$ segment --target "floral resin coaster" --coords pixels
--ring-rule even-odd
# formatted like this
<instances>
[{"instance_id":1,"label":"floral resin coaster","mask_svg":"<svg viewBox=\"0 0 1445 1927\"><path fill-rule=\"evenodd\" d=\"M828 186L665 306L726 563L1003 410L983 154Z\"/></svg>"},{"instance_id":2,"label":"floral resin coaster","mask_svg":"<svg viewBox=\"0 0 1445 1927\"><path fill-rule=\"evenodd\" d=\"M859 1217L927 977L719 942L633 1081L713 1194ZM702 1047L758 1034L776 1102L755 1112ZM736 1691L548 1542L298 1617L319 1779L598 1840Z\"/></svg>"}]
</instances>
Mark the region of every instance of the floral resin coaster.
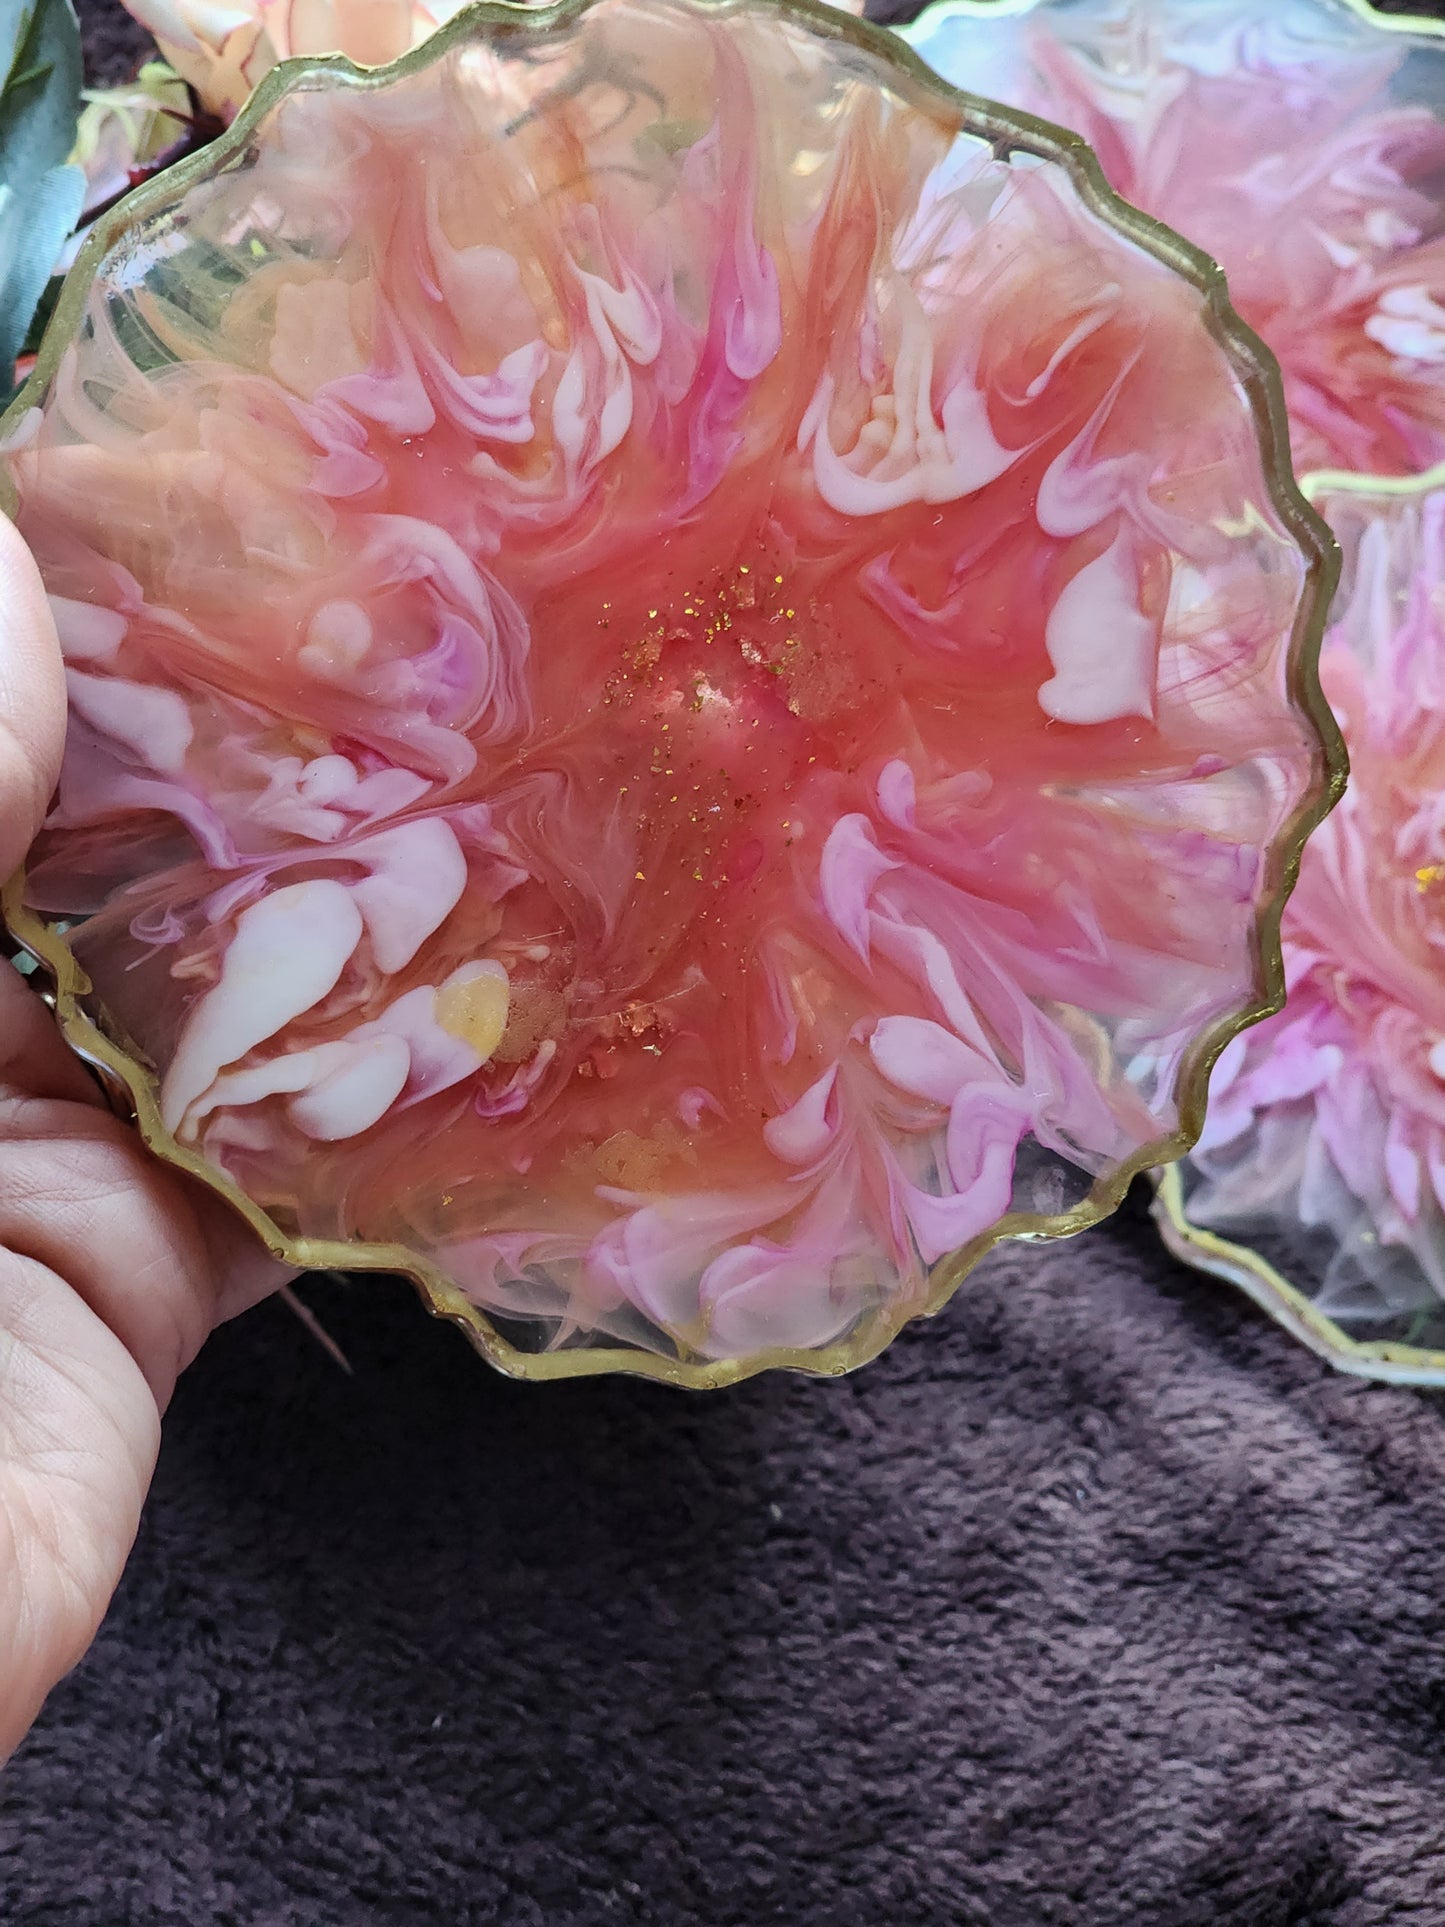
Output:
<instances>
[{"instance_id":1,"label":"floral resin coaster","mask_svg":"<svg viewBox=\"0 0 1445 1927\"><path fill-rule=\"evenodd\" d=\"M258 83L282 60L342 52L360 65L379 65L396 59L421 43L460 11L466 0L223 0L122 0L128 11L154 34L165 58L195 91L204 108L229 124ZM862 0L837 0L844 12L862 15Z\"/></svg>"},{"instance_id":2,"label":"floral resin coaster","mask_svg":"<svg viewBox=\"0 0 1445 1927\"><path fill-rule=\"evenodd\" d=\"M1189 1164L1164 1175L1156 1216L1178 1255L1233 1279L1299 1335L1342 1366L1376 1376L1445 1384L1445 819L1445 491L1423 487L1382 494L1338 485L1317 498L1346 550L1345 577L1321 665L1325 687L1349 741L1353 776L1343 801L1309 843L1282 928L1290 999L1283 1012L1229 1045L1214 1071L1206 1130Z\"/></svg>"},{"instance_id":3,"label":"floral resin coaster","mask_svg":"<svg viewBox=\"0 0 1445 1927\"><path fill-rule=\"evenodd\" d=\"M1264 338L1282 363L1297 470L1344 469L1389 476L1418 474L1445 459L1445 43L1439 23L1379 14L1359 0L939 0L901 33L947 80L1073 127L1093 144L1109 181L1125 198L1177 228L1223 264L1237 310Z\"/></svg>"},{"instance_id":4,"label":"floral resin coaster","mask_svg":"<svg viewBox=\"0 0 1445 1927\"><path fill-rule=\"evenodd\" d=\"M152 1146L215 1185L296 1263L405 1270L505 1368L535 1376L620 1367L712 1385L773 1363L841 1371L942 1300L997 1238L1079 1230L1197 1130L1210 1055L1280 994L1273 932L1290 867L1340 775L1312 664L1335 552L1287 477L1274 366L1232 316L1210 264L1106 195L1072 139L948 92L877 31L810 7L603 0L589 8L474 13L393 69L365 76L339 62L277 70L225 141L130 199L89 243L6 431L17 518L48 579L70 668L72 729L59 797L9 917L53 973L71 1041L124 1087Z\"/></svg>"}]
</instances>

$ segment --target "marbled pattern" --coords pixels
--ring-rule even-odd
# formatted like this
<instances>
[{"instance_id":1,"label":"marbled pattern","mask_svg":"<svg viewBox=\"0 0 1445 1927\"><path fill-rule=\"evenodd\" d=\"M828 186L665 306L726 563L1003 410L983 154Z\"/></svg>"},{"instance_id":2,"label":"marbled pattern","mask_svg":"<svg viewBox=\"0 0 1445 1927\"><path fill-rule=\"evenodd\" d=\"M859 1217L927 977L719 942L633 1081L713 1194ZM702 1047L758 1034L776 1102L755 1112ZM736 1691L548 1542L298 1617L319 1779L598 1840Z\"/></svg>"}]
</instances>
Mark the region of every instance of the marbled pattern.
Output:
<instances>
[{"instance_id":1,"label":"marbled pattern","mask_svg":"<svg viewBox=\"0 0 1445 1927\"><path fill-rule=\"evenodd\" d=\"M1346 545L1347 573L1322 662L1322 678L1350 742L1352 777L1343 801L1306 847L1298 885L1286 909L1283 934L1290 993L1286 1010L1231 1045L1215 1070L1206 1129L1185 1178L1189 1215L1197 1225L1238 1238L1296 1239L1291 1281L1353 1337L1445 1347L1445 734L1445 491L1398 496L1337 492L1320 502ZM1319 1236L1313 1254L1298 1252L1300 1227Z\"/></svg>"},{"instance_id":2,"label":"marbled pattern","mask_svg":"<svg viewBox=\"0 0 1445 1927\"><path fill-rule=\"evenodd\" d=\"M1112 185L1127 199L1175 228L1225 266L1236 307L1278 355L1283 368L1298 470L1346 468L1384 475L1420 474L1445 456L1445 41L1372 22L1337 0L1045 0L957 6L943 0L901 31L918 52L951 81L1074 128L1092 144Z\"/></svg>"},{"instance_id":3,"label":"marbled pattern","mask_svg":"<svg viewBox=\"0 0 1445 1927\"><path fill-rule=\"evenodd\" d=\"M725 1360L885 1333L927 1300L931 1268L1019 1212L1057 1212L1174 1132L1195 1046L1259 997L1258 927L1300 811L1322 786L1322 746L1290 695L1307 555L1277 510L1242 382L1194 287L1084 206L1062 167L997 156L946 101L862 49L777 14L607 0L544 40L465 41L402 81L291 93L261 124L246 161L161 204L101 264L78 340L9 434L21 525L48 575L71 674L72 736L58 801L30 872L35 907L88 920L73 941L107 1008L159 1069L165 1122L295 1234L407 1243L454 1275L473 1301L564 1345L602 1341Z\"/></svg>"}]
</instances>

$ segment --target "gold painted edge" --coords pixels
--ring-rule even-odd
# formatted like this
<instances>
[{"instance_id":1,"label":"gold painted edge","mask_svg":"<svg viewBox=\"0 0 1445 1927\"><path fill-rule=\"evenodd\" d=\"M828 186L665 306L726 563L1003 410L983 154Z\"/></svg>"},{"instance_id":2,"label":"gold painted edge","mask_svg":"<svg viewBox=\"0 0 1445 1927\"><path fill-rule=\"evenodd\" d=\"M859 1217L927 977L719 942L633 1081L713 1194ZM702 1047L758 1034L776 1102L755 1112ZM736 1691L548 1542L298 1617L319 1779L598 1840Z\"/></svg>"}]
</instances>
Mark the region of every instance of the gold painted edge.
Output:
<instances>
[{"instance_id":1,"label":"gold painted edge","mask_svg":"<svg viewBox=\"0 0 1445 1927\"><path fill-rule=\"evenodd\" d=\"M1001 19L1015 19L1046 10L1056 0L931 0L912 21L895 24L888 29L916 52L915 38L954 18L982 22ZM1434 51L1445 51L1445 17L1384 14L1369 0L1310 0L1310 4L1397 38L1416 41ZM1420 474L1393 474L1362 470L1321 469L1308 472L1298 478L1299 486L1307 496L1352 485L1362 478L1386 492L1412 492L1418 485L1445 486L1445 458ZM1445 122L1445 104L1440 117Z\"/></svg>"},{"instance_id":2,"label":"gold painted edge","mask_svg":"<svg viewBox=\"0 0 1445 1927\"><path fill-rule=\"evenodd\" d=\"M1256 1249L1195 1224L1190 1216L1177 1163L1150 1173L1155 1193L1151 1213L1164 1244L1180 1262L1237 1286L1271 1318L1319 1356L1340 1370L1379 1381L1445 1388L1445 1351L1390 1341L1360 1341L1315 1306L1307 1295ZM1316 471L1300 484L1311 496L1345 495L1392 500L1435 493L1445 481L1445 464L1415 477L1380 478L1349 471Z\"/></svg>"},{"instance_id":3,"label":"gold painted edge","mask_svg":"<svg viewBox=\"0 0 1445 1927\"><path fill-rule=\"evenodd\" d=\"M892 32L907 38L925 19L931 22L956 17L984 20L1003 17L1022 17L1052 0L933 0L913 20L890 28ZM1333 7L1342 15L1351 15L1366 24L1386 32L1429 39L1445 39L1445 21L1433 16L1425 17L1384 13L1369 0L1312 0L1312 4L1326 8Z\"/></svg>"},{"instance_id":4,"label":"gold painted edge","mask_svg":"<svg viewBox=\"0 0 1445 1927\"><path fill-rule=\"evenodd\" d=\"M1355 1340L1256 1250L1195 1225L1189 1216L1178 1166L1173 1164L1150 1173L1155 1192L1152 1214L1164 1244L1179 1261L1233 1284L1305 1346L1343 1371L1385 1382L1445 1387L1445 1351L1388 1342ZM1426 494L1445 486L1445 460L1417 475L1391 475L1340 469L1316 469L1300 478L1299 488L1311 502L1332 493L1397 498ZM1047 5L1049 0L934 0L911 23L892 29L911 46L914 33L955 17L981 21L1022 17ZM1381 32L1415 39L1436 49L1445 44L1445 19L1383 14L1368 0L1314 0L1315 4L1352 17Z\"/></svg>"},{"instance_id":5,"label":"gold painted edge","mask_svg":"<svg viewBox=\"0 0 1445 1927\"><path fill-rule=\"evenodd\" d=\"M1314 1353L1339 1370L1378 1381L1445 1389L1445 1352L1393 1342L1355 1340L1257 1251L1201 1228L1189 1219L1177 1164L1152 1173L1156 1193L1150 1210L1164 1245L1182 1263L1237 1286L1273 1321Z\"/></svg>"},{"instance_id":6,"label":"gold painted edge","mask_svg":"<svg viewBox=\"0 0 1445 1927\"><path fill-rule=\"evenodd\" d=\"M1095 1179L1086 1197L1063 1214L1013 1212L934 1268L924 1299L874 1315L848 1339L814 1351L780 1347L737 1360L674 1359L618 1346L531 1353L512 1345L436 1266L406 1246L290 1237L225 1174L179 1144L161 1121L155 1076L109 1038L80 1002L91 986L63 935L23 906L24 869L0 891L0 911L14 938L49 974L60 1029L77 1054L124 1092L142 1137L154 1154L226 1199L276 1256L301 1269L402 1273L413 1281L434 1314L458 1325L492 1364L511 1377L539 1381L621 1372L688 1389L713 1389L774 1368L835 1377L868 1362L914 1319L938 1313L981 1257L1007 1239L1052 1240L1082 1232L1112 1214L1137 1176L1186 1154L1202 1127L1210 1071L1221 1050L1241 1031L1281 1008L1284 991L1279 925L1306 838L1339 799L1348 770L1343 741L1319 686L1318 661L1328 607L1340 571L1339 547L1293 480L1281 377L1274 356L1233 310L1220 266L1182 237L1116 196L1088 145L1075 133L949 86L900 36L813 0L691 0L701 10L768 9L871 53L959 113L961 131L1056 162L1066 170L1086 207L1204 295L1206 320L1242 385L1258 434L1270 501L1307 563L1287 661L1286 696L1316 735L1321 769L1315 788L1269 852L1279 868L1279 886L1256 914L1253 946L1260 990L1256 1000L1202 1032L1183 1057L1174 1090L1180 1125ZM95 224L66 279L31 375L0 420L1 448L48 387L80 323L85 301L103 256L132 225L243 156L257 126L287 94L314 86L380 87L426 67L484 27L534 41L585 13L594 0L559 0L547 7L483 0L458 14L432 38L387 66L364 70L342 56L291 59L271 69L224 135L124 198ZM16 497L7 472L0 466L0 509L13 514Z\"/></svg>"}]
</instances>

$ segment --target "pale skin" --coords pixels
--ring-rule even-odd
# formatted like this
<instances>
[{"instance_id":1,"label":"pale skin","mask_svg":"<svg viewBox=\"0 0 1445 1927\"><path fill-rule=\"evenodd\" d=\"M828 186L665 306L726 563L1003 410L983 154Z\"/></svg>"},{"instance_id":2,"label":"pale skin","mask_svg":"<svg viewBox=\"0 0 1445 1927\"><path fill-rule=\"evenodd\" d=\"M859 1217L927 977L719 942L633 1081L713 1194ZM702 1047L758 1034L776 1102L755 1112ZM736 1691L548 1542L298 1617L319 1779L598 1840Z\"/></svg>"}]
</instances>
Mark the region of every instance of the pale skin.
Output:
<instances>
[{"instance_id":1,"label":"pale skin","mask_svg":"<svg viewBox=\"0 0 1445 1927\"><path fill-rule=\"evenodd\" d=\"M132 1131L109 1113L88 1073L71 1057L44 1005L10 967L0 964L0 1762L8 1757L29 1729L50 1689L87 1650L121 1575L155 1466L162 1415L180 1375L215 1326L247 1308L282 1282L284 1275L226 1209L151 1160ZM35 565L10 523L0 515L0 875L10 875L23 859L56 780L65 724L65 689L59 647Z\"/></svg>"}]
</instances>

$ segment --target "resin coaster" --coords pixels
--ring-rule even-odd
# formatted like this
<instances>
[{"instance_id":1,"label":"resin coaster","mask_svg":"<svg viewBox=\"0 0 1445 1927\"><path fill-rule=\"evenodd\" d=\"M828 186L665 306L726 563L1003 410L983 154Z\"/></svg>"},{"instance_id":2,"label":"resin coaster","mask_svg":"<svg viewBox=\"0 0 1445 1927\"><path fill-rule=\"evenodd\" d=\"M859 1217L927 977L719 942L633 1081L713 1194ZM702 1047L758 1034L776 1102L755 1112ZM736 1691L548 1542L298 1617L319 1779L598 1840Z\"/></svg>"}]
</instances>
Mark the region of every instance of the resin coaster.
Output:
<instances>
[{"instance_id":1,"label":"resin coaster","mask_svg":"<svg viewBox=\"0 0 1445 1927\"><path fill-rule=\"evenodd\" d=\"M1316 498L1345 547L1345 575L1320 666L1325 689L1346 731L1353 773L1344 800L1308 844L1281 931L1290 996L1285 1010L1229 1045L1214 1071L1206 1129L1189 1163L1164 1175L1155 1216L1177 1255L1229 1278L1334 1363L1373 1376L1445 1384L1445 777L1445 491L1422 486L1385 492L1339 484Z\"/></svg>"},{"instance_id":2,"label":"resin coaster","mask_svg":"<svg viewBox=\"0 0 1445 1927\"><path fill-rule=\"evenodd\" d=\"M122 0L128 11L154 34L164 58L194 90L201 104L225 123L232 121L258 83L282 60L340 53L366 67L396 60L420 44L462 10L465 0L223 0ZM837 0L843 11L861 16L863 0Z\"/></svg>"},{"instance_id":3,"label":"resin coaster","mask_svg":"<svg viewBox=\"0 0 1445 1927\"><path fill-rule=\"evenodd\" d=\"M1282 363L1297 469L1416 475L1445 459L1445 29L1438 22L1378 14L1361 0L951 0L940 0L900 33L947 80L1073 127L1092 143L1111 185L1126 198L1187 235L1224 265L1237 309Z\"/></svg>"},{"instance_id":4,"label":"resin coaster","mask_svg":"<svg viewBox=\"0 0 1445 1927\"><path fill-rule=\"evenodd\" d=\"M66 1034L124 1090L151 1145L225 1194L295 1263L406 1271L505 1368L537 1377L621 1367L711 1385L772 1364L841 1371L943 1300L998 1237L1077 1231L1197 1131L1211 1055L1280 994L1274 931L1291 864L1342 775L1313 665L1335 551L1289 480L1275 366L1231 313L1212 264L1108 195L1075 139L950 92L880 32L808 6L601 0L590 7L477 11L387 71L307 62L276 70L224 141L131 198L87 245L5 437L17 518L48 579L71 675L70 743L56 807L8 906L12 928L54 973Z\"/></svg>"}]
</instances>

